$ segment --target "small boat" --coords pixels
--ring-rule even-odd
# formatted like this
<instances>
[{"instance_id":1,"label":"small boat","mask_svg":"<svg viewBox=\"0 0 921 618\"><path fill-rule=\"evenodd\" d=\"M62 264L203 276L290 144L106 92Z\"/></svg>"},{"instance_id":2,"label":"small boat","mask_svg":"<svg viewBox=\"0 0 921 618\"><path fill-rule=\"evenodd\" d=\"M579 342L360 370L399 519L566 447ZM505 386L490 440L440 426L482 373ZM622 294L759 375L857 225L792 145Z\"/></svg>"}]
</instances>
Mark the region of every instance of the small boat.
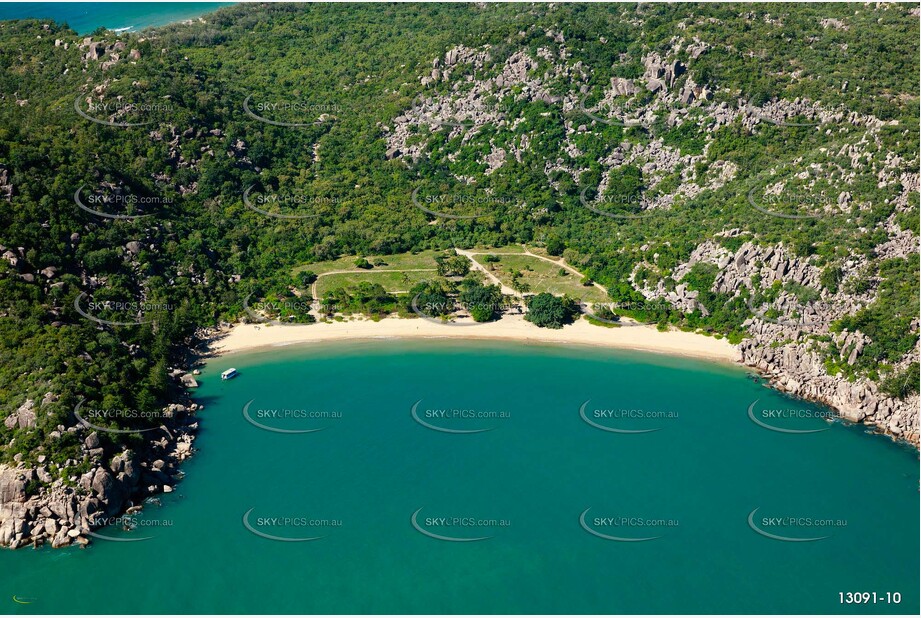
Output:
<instances>
[{"instance_id":1,"label":"small boat","mask_svg":"<svg viewBox=\"0 0 921 618\"><path fill-rule=\"evenodd\" d=\"M238 375L236 368L231 368L221 373L221 380L228 380L233 378Z\"/></svg>"}]
</instances>

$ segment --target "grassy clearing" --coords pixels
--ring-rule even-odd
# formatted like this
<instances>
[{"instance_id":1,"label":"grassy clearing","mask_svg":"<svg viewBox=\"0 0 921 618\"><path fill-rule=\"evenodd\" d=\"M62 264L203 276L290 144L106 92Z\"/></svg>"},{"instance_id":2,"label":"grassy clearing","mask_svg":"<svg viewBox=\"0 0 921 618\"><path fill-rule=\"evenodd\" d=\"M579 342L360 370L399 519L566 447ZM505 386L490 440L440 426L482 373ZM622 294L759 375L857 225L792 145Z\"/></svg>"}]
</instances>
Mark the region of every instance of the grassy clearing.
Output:
<instances>
[{"instance_id":1,"label":"grassy clearing","mask_svg":"<svg viewBox=\"0 0 921 618\"><path fill-rule=\"evenodd\" d=\"M407 291L417 282L436 277L436 266L435 257L442 252L429 250L415 254L409 253L382 256L352 256L300 266L294 269L294 273L308 270L318 274L317 295L321 298L329 291L341 287L352 286L363 281L380 284L389 292ZM586 302L605 302L607 298L605 293L593 286L583 286L579 275L563 270L560 266L524 253L526 249L518 244L504 247L479 247L469 250L478 262L498 278L504 285L530 293L548 292L557 295L567 294ZM362 257L373 265L378 261L383 262L368 269L358 269L355 261ZM495 256L499 262L490 262L485 259L490 255ZM519 278L513 275L520 272Z\"/></svg>"},{"instance_id":2,"label":"grassy clearing","mask_svg":"<svg viewBox=\"0 0 921 618\"><path fill-rule=\"evenodd\" d=\"M555 295L567 294L572 297L580 299L585 302L603 302L607 300L606 293L593 286L583 286L578 275L561 269L561 267L532 256L524 255L498 255L499 262L486 263L478 256L479 261L506 285L526 293L535 293L548 292ZM515 272L520 273L520 277L513 276Z\"/></svg>"},{"instance_id":3,"label":"grassy clearing","mask_svg":"<svg viewBox=\"0 0 921 618\"><path fill-rule=\"evenodd\" d=\"M386 270L370 269L372 270L351 273L331 274L319 277L317 284L317 292L320 298L324 297L328 291L343 287L353 286L364 281L379 284L387 291L391 293L408 291L417 283L424 280L435 278L436 274L435 270L420 272L390 272Z\"/></svg>"},{"instance_id":4,"label":"grassy clearing","mask_svg":"<svg viewBox=\"0 0 921 618\"><path fill-rule=\"evenodd\" d=\"M480 255L506 253L514 253L521 254L525 253L525 248L520 245L508 245L510 246L498 247L477 247L466 250L478 256Z\"/></svg>"},{"instance_id":5,"label":"grassy clearing","mask_svg":"<svg viewBox=\"0 0 921 618\"><path fill-rule=\"evenodd\" d=\"M319 275L335 271L346 270L350 271L357 270L355 263L356 259L363 257L373 265L379 259L385 264L369 269L363 272L374 272L379 269L384 270L411 269L433 269L437 267L433 257L441 253L433 250L427 250L416 254L408 253L380 256L369 255L365 256L347 256L335 260L319 262L299 266L293 269L294 274L304 271L311 271Z\"/></svg>"}]
</instances>

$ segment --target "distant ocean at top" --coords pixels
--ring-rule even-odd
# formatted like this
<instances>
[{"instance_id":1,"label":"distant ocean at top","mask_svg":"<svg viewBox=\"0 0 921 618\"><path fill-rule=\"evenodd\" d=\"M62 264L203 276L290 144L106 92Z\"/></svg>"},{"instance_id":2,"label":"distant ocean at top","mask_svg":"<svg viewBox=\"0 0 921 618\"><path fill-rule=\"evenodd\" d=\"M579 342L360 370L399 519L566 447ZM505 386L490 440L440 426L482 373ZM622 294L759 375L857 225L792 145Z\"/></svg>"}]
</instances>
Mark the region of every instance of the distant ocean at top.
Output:
<instances>
[{"instance_id":1,"label":"distant ocean at top","mask_svg":"<svg viewBox=\"0 0 921 618\"><path fill-rule=\"evenodd\" d=\"M33 18L50 19L61 24L66 23L79 34L87 34L101 27L113 30L140 30L147 27L160 26L183 20L196 18L224 6L235 4L231 2L85 2L68 3L62 2L20 2L18 3L0 3L0 20L27 19Z\"/></svg>"}]
</instances>

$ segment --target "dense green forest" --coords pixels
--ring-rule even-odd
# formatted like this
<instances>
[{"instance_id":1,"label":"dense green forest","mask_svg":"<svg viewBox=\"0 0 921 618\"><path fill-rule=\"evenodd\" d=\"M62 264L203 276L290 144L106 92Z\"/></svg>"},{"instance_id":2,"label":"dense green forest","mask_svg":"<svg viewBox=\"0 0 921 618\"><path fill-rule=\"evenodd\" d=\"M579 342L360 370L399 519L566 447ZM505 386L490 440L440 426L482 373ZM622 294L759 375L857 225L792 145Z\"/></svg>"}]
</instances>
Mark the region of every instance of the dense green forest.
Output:
<instances>
[{"instance_id":1,"label":"dense green forest","mask_svg":"<svg viewBox=\"0 0 921 618\"><path fill-rule=\"evenodd\" d=\"M744 240L783 245L824 270L822 286L836 290L840 269L853 255L868 258L879 299L836 325L871 337L871 348L855 366L830 357L829 369L879 378L878 363L896 363L917 342L918 254L878 261L875 249L888 239L881 223L893 217L900 228L918 234L918 194L910 192L908 208L897 209L901 188L878 182L887 155L891 169L918 174L919 26L911 5L810 4L528 5L514 4L246 5L223 8L201 22L132 33L95 32L89 44L64 25L37 20L0 23L0 248L0 406L4 418L29 398L44 403L35 429L0 426L1 460L35 457L39 446L57 463L78 455L74 434L53 434L56 425L72 425L72 409L82 399L110 408L155 409L174 395L168 368L185 365L197 329L244 317L246 298L272 303L309 288L310 279L293 275L293 267L341 257L528 243L568 259L620 303L643 301L631 278L638 264L645 284L676 287L669 274L706 240L735 252ZM597 125L593 131L571 131L589 120L581 110L557 104L580 81L589 106L600 101L613 78L638 79L651 52L674 58L691 68L674 87L675 92L690 78L713 91L709 106L805 99L875 119L881 125L861 167L849 150L866 128L842 121L826 128L765 123L753 127L737 120L716 126L700 107L686 107L691 122L671 127L662 116L647 126ZM406 143L423 153L415 159L388 154L387 135L420 98L462 93L466 77L491 78L519 51L531 57L527 75L539 79L550 95L490 101L509 121L466 136L451 125L414 130ZM748 205L748 192L812 166L854 172L848 188L859 207L844 215L793 220L767 216ZM663 196L694 177L704 189L639 218L599 216L582 204L586 187L598 187L605 173L602 163L622 143L647 150L660 141L691 161L683 170L655 180L640 163L625 167L606 184L605 199L630 206L634 195ZM717 273L702 263L683 280L710 311L637 311L642 319L742 339L749 299L711 291ZM333 290L324 301L345 311L413 316L407 301L370 284ZM432 306L458 300L476 307L497 305L499 290L471 282L447 291L429 282L411 290ZM436 61L458 46L489 53L481 68L457 65L449 80L422 85ZM577 315L569 299L532 298L537 322L558 328ZM467 195L455 211L470 218L433 217L412 204L417 195ZM255 210L243 199L248 187L252 193L307 196L307 200L267 202ZM519 153L491 171L483 157L499 148ZM816 196L841 180L832 174L800 187ZM696 39L710 43L707 52L692 58L687 46ZM717 161L740 172L719 184ZM477 310L476 320L494 319L493 311ZM583 169L578 183L565 169ZM689 44L674 52L677 35Z\"/></svg>"}]
</instances>

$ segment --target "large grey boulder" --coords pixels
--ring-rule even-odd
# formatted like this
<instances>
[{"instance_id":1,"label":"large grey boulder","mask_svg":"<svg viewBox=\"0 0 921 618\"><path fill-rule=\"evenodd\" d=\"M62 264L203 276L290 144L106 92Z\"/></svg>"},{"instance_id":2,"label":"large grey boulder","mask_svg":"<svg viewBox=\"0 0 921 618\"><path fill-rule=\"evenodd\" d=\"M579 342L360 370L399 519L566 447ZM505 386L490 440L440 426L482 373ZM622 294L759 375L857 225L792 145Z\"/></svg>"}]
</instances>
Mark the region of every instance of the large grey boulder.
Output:
<instances>
[{"instance_id":1,"label":"large grey boulder","mask_svg":"<svg viewBox=\"0 0 921 618\"><path fill-rule=\"evenodd\" d=\"M28 429L36 427L36 414L34 410L35 405L33 399L27 399L16 411L5 419L4 423L7 428L11 429L17 427L21 429Z\"/></svg>"}]
</instances>

